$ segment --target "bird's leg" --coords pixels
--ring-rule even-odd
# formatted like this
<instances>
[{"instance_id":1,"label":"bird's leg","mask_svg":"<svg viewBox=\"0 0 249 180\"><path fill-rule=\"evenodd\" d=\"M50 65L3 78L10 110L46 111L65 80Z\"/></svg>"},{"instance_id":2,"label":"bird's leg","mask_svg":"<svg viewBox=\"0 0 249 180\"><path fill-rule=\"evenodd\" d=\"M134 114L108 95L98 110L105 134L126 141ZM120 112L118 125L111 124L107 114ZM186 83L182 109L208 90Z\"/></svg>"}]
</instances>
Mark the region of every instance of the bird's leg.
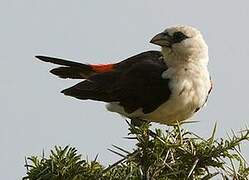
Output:
<instances>
[{"instance_id":1,"label":"bird's leg","mask_svg":"<svg viewBox=\"0 0 249 180\"><path fill-rule=\"evenodd\" d=\"M131 120L131 125L139 127L143 126L141 125L149 124L149 122L144 120L140 118L130 118Z\"/></svg>"},{"instance_id":2,"label":"bird's leg","mask_svg":"<svg viewBox=\"0 0 249 180\"><path fill-rule=\"evenodd\" d=\"M131 120L131 125L138 127L142 127L144 125L148 125L151 123L147 121L140 118L130 118ZM156 133L149 129L149 126L148 128L148 132L147 132L149 136L153 137L154 138L158 137L157 136Z\"/></svg>"}]
</instances>

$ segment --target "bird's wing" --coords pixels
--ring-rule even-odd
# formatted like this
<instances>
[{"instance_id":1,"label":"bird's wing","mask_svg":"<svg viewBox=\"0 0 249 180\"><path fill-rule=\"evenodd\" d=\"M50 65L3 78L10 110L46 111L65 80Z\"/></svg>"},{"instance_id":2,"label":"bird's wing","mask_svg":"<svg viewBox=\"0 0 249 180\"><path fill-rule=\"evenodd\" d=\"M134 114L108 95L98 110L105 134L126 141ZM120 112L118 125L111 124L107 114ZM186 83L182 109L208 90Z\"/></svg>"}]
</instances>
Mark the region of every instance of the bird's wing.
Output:
<instances>
[{"instance_id":1,"label":"bird's wing","mask_svg":"<svg viewBox=\"0 0 249 180\"><path fill-rule=\"evenodd\" d=\"M160 60L154 61L150 60L146 60L146 61L136 64L127 71L123 73L116 85L113 94L117 96L119 100L121 107L122 105L127 113L131 113L140 108L142 108L143 113L149 113L153 111L159 107L162 103L166 102L169 97L171 93L168 86L169 82L169 79L162 79L162 73L167 70L167 66Z\"/></svg>"},{"instance_id":2,"label":"bird's wing","mask_svg":"<svg viewBox=\"0 0 249 180\"><path fill-rule=\"evenodd\" d=\"M72 87L61 91L66 95L72 96L81 99L89 99L102 101L109 102L119 102L121 106L123 106L126 112L130 113L142 107L143 113L148 113L153 111L168 99L171 93L169 87L168 88L169 79L163 79L161 75L168 68L161 58L161 53L157 51L149 51L137 55L127 59L117 64L117 66L115 70L107 72L94 75Z\"/></svg>"}]
</instances>

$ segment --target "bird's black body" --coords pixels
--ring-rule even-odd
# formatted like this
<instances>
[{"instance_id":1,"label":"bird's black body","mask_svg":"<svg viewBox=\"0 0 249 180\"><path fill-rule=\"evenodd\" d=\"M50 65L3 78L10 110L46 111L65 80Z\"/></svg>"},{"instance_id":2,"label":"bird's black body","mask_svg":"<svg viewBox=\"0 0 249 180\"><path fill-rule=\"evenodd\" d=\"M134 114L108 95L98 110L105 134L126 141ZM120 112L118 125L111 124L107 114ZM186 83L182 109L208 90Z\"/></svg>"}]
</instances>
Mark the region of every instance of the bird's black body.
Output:
<instances>
[{"instance_id":1,"label":"bird's black body","mask_svg":"<svg viewBox=\"0 0 249 180\"><path fill-rule=\"evenodd\" d=\"M103 69L101 65L90 65L73 62L60 59L42 56L37 56L37 58L43 61L58 64L64 66L51 70L52 73L62 78L68 78L87 79L69 88L62 91L65 95L71 96L80 99L84 100L88 99L107 102L118 102L124 109L126 113L131 113L141 108L144 114L150 113L156 109L169 98L171 93L169 87L168 88L169 79L163 79L161 75L165 71L167 70L167 66L163 60L162 55L159 51L147 51L134 56L115 64L103 65Z\"/></svg>"}]
</instances>

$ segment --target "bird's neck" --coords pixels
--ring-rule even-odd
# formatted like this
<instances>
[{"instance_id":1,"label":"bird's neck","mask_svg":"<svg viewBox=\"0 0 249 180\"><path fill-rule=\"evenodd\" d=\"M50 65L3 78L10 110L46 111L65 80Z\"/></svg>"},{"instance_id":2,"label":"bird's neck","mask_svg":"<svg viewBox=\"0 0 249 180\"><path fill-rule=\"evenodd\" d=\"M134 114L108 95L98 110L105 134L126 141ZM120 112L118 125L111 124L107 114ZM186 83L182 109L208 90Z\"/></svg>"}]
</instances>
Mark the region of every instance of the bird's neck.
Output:
<instances>
[{"instance_id":1,"label":"bird's neck","mask_svg":"<svg viewBox=\"0 0 249 180\"><path fill-rule=\"evenodd\" d=\"M185 67L190 67L190 66L194 67L194 66L202 68L206 68L208 64L208 57L207 59L205 58L203 59L199 59L198 61L194 60L183 61L181 60L172 60L166 59L164 60L168 67L180 67L178 66Z\"/></svg>"},{"instance_id":2,"label":"bird's neck","mask_svg":"<svg viewBox=\"0 0 249 180\"><path fill-rule=\"evenodd\" d=\"M160 52L162 52L164 59L164 60L168 67L185 66L189 66L193 65L194 66L207 67L209 59L208 52L203 52L198 54L192 55L178 55L168 51L163 50Z\"/></svg>"}]
</instances>

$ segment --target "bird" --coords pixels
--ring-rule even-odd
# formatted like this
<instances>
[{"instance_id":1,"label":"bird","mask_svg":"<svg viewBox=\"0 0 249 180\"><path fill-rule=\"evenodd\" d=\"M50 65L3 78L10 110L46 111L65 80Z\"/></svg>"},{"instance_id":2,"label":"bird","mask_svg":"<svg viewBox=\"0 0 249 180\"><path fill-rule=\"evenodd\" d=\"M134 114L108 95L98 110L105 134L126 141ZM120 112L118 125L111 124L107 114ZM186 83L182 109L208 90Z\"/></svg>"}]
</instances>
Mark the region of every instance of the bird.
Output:
<instances>
[{"instance_id":1,"label":"bird","mask_svg":"<svg viewBox=\"0 0 249 180\"><path fill-rule=\"evenodd\" d=\"M154 36L149 43L160 46L162 50L149 50L120 61L116 63L98 64L91 64L76 62L59 58L39 55L35 57L42 61L60 65L49 72L61 78L68 79L83 79L82 81L73 86L61 91L64 95L73 97L82 100L90 100L106 102L106 107L108 111L115 112L125 117L132 119L139 119L148 122L154 122L171 126L188 120L205 105L212 88L212 84L208 69L208 64L209 58L208 51L208 47L200 31L191 26L185 25L176 25L167 28L162 32Z\"/></svg>"}]
</instances>

